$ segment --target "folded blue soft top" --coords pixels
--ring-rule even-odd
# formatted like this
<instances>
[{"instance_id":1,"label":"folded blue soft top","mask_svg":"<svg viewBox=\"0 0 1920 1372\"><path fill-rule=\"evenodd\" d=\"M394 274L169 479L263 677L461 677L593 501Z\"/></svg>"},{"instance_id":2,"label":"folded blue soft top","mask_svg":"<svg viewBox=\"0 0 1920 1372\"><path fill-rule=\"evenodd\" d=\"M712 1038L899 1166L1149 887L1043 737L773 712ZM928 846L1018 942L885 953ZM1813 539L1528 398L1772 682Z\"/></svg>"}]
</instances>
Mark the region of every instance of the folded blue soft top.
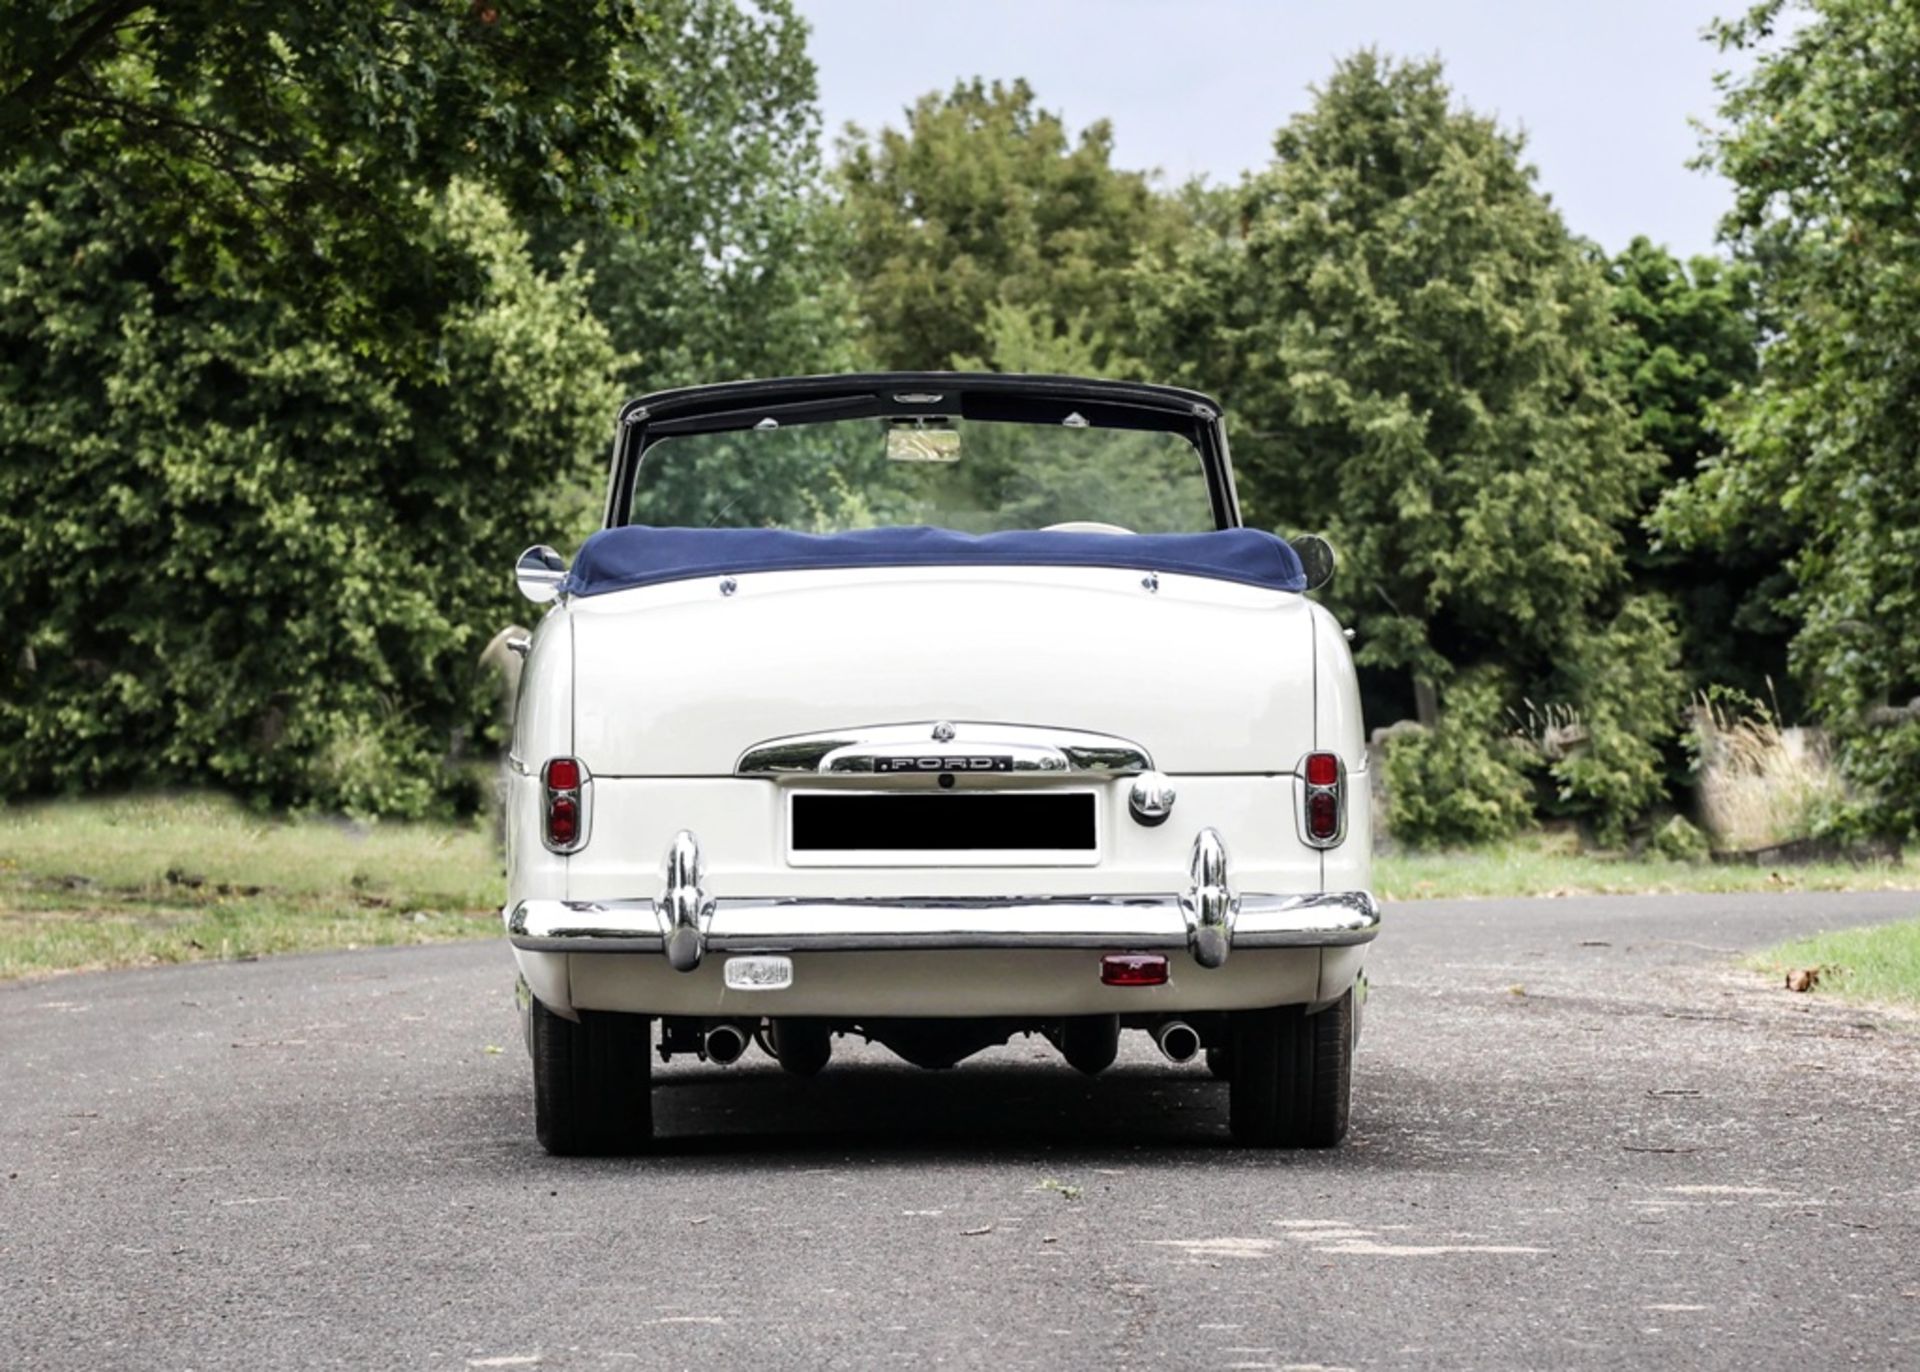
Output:
<instances>
[{"instance_id":1,"label":"folded blue soft top","mask_svg":"<svg viewBox=\"0 0 1920 1372\"><path fill-rule=\"evenodd\" d=\"M573 563L566 586L569 595L590 596L640 586L708 576L809 569L928 566L1087 566L1145 570L1200 576L1296 593L1306 589L1302 563L1288 543L1269 533L1244 528L1194 534L1113 534L1059 531L1009 531L978 535L925 526L887 527L828 534L809 534L776 529L662 528L635 525L604 530L587 539Z\"/></svg>"}]
</instances>

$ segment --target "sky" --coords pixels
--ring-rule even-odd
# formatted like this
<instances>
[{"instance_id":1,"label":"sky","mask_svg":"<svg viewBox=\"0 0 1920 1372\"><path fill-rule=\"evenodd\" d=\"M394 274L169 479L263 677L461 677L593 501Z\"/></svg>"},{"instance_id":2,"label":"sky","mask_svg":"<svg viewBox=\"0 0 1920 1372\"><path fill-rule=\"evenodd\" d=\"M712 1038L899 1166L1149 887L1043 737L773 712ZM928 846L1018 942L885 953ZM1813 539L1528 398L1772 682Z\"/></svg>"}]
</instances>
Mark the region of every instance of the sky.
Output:
<instances>
[{"instance_id":1,"label":"sky","mask_svg":"<svg viewBox=\"0 0 1920 1372\"><path fill-rule=\"evenodd\" d=\"M1684 255L1712 251L1716 224L1731 198L1723 180L1687 167L1699 146L1690 118L1711 119L1718 102L1713 76L1733 63L1700 35L1711 18L1745 9L1740 0L1017 0L796 0L809 23L829 144L849 120L870 129L904 123L902 112L918 95L973 76L1028 79L1044 108L1060 113L1074 130L1105 116L1114 125L1116 165L1159 170L1171 185L1198 173L1223 184L1268 161L1273 131L1302 108L1339 57L1367 45L1403 56L1439 55L1459 101L1528 135L1528 158L1570 227L1615 252L1642 233Z\"/></svg>"}]
</instances>

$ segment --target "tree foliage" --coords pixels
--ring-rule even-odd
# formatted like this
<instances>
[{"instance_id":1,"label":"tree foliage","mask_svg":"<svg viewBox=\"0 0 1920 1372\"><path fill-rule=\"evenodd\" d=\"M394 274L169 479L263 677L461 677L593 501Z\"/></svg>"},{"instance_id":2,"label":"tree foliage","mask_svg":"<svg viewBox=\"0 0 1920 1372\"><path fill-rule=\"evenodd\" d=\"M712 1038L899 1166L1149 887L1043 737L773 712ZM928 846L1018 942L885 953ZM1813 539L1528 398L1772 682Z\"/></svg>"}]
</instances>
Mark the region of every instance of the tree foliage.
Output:
<instances>
[{"instance_id":1,"label":"tree foliage","mask_svg":"<svg viewBox=\"0 0 1920 1372\"><path fill-rule=\"evenodd\" d=\"M1607 280L1535 186L1518 137L1454 105L1436 62L1397 63L1366 51L1341 64L1309 110L1278 132L1273 164L1244 187L1239 219L1143 273L1141 323L1149 353L1222 394L1235 421L1235 461L1250 522L1329 533L1344 562L1333 596L1358 630L1358 662L1410 681L1425 722L1435 723L1449 683L1467 668L1509 708L1528 698L1570 706L1589 722L1587 748L1549 764L1560 801L1613 834L1661 793L1657 750L1678 716L1679 690L1663 608L1626 596L1622 531L1658 470L1601 360L1615 341Z\"/></svg>"},{"instance_id":2,"label":"tree foliage","mask_svg":"<svg viewBox=\"0 0 1920 1372\"><path fill-rule=\"evenodd\" d=\"M1619 328L1605 357L1635 417L1641 443L1664 457L1664 466L1639 494L1639 509L1650 513L1663 495L1723 449L1716 418L1730 393L1752 381L1757 371L1761 331L1750 268L1705 256L1684 262L1642 237L1605 264ZM1712 550L1684 549L1651 537L1639 523L1628 526L1627 552L1635 585L1667 595L1675 607L1686 673L1696 690L1718 683L1798 709L1786 672L1786 646L1791 629L1777 605L1789 588L1784 562L1788 546L1777 521L1750 523L1733 544Z\"/></svg>"},{"instance_id":3,"label":"tree foliage","mask_svg":"<svg viewBox=\"0 0 1920 1372\"><path fill-rule=\"evenodd\" d=\"M417 815L461 796L460 759L489 719L493 701L474 664L480 646L513 612L502 558L580 470L569 462L605 438L614 354L575 274L540 275L503 204L460 182L428 214L429 233L485 265L476 290L449 305L438 341L443 376L423 381L319 336L292 303L239 281L208 290L173 279L167 250L150 239L144 209L41 164L0 180L0 213L19 228L0 239L0 615L10 632L0 671L0 793L207 780L273 801Z\"/></svg>"},{"instance_id":4,"label":"tree foliage","mask_svg":"<svg viewBox=\"0 0 1920 1372\"><path fill-rule=\"evenodd\" d=\"M649 142L668 114L647 58L651 27L643 7L629 0L428 0L348 0L326 5L274 0L237 5L223 0L8 0L0 37L0 171L54 159L97 194L141 215L152 243L171 252L174 273L213 290L234 279L300 304L350 346L389 348L430 366L432 337L446 302L471 290L488 263L433 232L434 194L458 179L484 184L518 213L559 208L615 217L632 205Z\"/></svg>"},{"instance_id":5,"label":"tree foliage","mask_svg":"<svg viewBox=\"0 0 1920 1372\"><path fill-rule=\"evenodd\" d=\"M1775 329L1762 355L1759 377L1729 406L1729 453L1705 459L1698 473L1660 512L1659 525L1673 539L1708 548L1739 547L1750 528L1781 529L1797 543L1788 609L1799 621L1790 656L1815 709L1842 734L1842 765L1870 794L1869 822L1897 833L1920 834L1920 669L1920 10L1862 0L1768 1L1716 29L1723 46L1752 55L1751 74L1729 87L1706 156L1736 187L1736 204L1723 229L1740 259L1751 264Z\"/></svg>"},{"instance_id":6,"label":"tree foliage","mask_svg":"<svg viewBox=\"0 0 1920 1372\"><path fill-rule=\"evenodd\" d=\"M1025 81L986 84L975 79L944 95L924 95L909 112L905 131L885 128L872 138L852 129L839 169L850 237L849 256L870 352L881 365L899 368L944 369L957 357L986 355L988 309L996 304L1038 309L1060 326L1081 328L1100 341L1102 370L1124 372L1112 349L1121 341L1126 307L1115 282L1137 255L1167 238L1176 219L1143 175L1113 168L1111 126L1099 120L1072 139L1059 115L1042 110Z\"/></svg>"},{"instance_id":7,"label":"tree foliage","mask_svg":"<svg viewBox=\"0 0 1920 1372\"><path fill-rule=\"evenodd\" d=\"M550 245L582 244L596 311L626 358L621 374L629 392L758 376L841 371L853 366L854 309L840 227L823 182L815 69L805 49L806 28L788 0L765 0L749 8L727 0L665 0L649 7L655 34L653 52L677 114L671 135L659 143L636 181L641 220L623 223L591 210L550 223L541 236Z\"/></svg>"}]
</instances>

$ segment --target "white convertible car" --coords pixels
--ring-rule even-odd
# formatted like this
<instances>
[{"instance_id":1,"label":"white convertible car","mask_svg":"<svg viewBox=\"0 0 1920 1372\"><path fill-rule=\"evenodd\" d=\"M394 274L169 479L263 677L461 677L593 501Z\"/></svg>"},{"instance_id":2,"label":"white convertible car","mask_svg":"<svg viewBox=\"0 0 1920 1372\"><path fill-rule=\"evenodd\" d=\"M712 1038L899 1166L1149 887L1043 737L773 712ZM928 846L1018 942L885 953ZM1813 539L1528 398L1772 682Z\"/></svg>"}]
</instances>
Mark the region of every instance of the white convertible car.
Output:
<instances>
[{"instance_id":1,"label":"white convertible car","mask_svg":"<svg viewBox=\"0 0 1920 1372\"><path fill-rule=\"evenodd\" d=\"M818 377L682 388L632 402L620 415L603 526L568 564L546 546L521 556L519 586L547 610L526 651L511 743L506 928L518 962L540 1140L551 1153L639 1152L652 1136L652 1055L731 1064L756 1045L791 1073L820 1072L840 1035L877 1041L913 1064L940 1069L1018 1034L1041 1034L1087 1074L1113 1063L1122 1030L1146 1030L1174 1064L1200 1059L1229 1085L1232 1134L1250 1147L1332 1146L1345 1135L1366 948L1376 934L1362 719L1347 635L1306 593L1332 574L1326 543L1242 528L1219 407L1203 395L1171 387L1054 377L928 373Z\"/></svg>"}]
</instances>

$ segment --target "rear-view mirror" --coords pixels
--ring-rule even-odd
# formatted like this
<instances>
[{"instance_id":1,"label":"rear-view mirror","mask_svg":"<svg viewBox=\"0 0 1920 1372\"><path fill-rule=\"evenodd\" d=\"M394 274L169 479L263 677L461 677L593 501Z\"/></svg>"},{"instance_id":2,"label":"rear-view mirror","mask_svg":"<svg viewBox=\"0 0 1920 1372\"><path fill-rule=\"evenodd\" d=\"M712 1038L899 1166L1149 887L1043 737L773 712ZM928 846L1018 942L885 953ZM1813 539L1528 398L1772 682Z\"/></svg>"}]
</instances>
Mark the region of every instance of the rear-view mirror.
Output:
<instances>
[{"instance_id":1,"label":"rear-view mirror","mask_svg":"<svg viewBox=\"0 0 1920 1372\"><path fill-rule=\"evenodd\" d=\"M545 604L557 598L568 571L568 564L554 549L546 545L536 545L525 550L518 558L515 569L515 578L518 589L525 598L536 604Z\"/></svg>"},{"instance_id":2,"label":"rear-view mirror","mask_svg":"<svg viewBox=\"0 0 1920 1372\"><path fill-rule=\"evenodd\" d=\"M889 461L950 464L960 461L960 432L950 428L929 427L917 422L890 426L887 431L886 457Z\"/></svg>"},{"instance_id":3,"label":"rear-view mirror","mask_svg":"<svg viewBox=\"0 0 1920 1372\"><path fill-rule=\"evenodd\" d=\"M1323 536L1307 534L1293 537L1287 540L1300 560L1305 574L1307 590L1317 590L1331 581L1336 567L1336 557L1331 544Z\"/></svg>"}]
</instances>

